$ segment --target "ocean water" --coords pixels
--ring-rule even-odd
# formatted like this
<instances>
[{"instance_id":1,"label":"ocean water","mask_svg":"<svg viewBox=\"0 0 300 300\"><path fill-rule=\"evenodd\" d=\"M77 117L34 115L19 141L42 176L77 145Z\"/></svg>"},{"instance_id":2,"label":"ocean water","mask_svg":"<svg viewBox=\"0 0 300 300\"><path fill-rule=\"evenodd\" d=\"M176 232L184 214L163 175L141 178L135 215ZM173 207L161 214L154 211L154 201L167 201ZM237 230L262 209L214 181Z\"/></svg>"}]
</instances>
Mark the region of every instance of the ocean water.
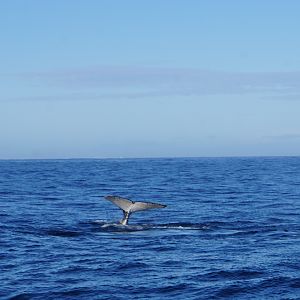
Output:
<instances>
[{"instance_id":1,"label":"ocean water","mask_svg":"<svg viewBox=\"0 0 300 300\"><path fill-rule=\"evenodd\" d=\"M107 160L30 160L0 161L0 299L237 299L300 299L300 157L265 157L258 158L131 159ZM109 194L118 195L136 200L157 202L167 204L166 208L132 214L128 227L116 224L122 217L122 211L102 197Z\"/></svg>"}]
</instances>

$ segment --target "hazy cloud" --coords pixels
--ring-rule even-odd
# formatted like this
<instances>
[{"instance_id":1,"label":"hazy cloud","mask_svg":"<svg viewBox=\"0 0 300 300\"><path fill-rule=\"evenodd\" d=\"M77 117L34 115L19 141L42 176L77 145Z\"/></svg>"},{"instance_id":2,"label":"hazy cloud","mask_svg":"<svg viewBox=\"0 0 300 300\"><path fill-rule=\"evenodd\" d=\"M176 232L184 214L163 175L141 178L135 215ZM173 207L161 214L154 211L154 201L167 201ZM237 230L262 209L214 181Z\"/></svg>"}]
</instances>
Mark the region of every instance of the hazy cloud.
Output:
<instances>
[{"instance_id":1,"label":"hazy cloud","mask_svg":"<svg viewBox=\"0 0 300 300\"><path fill-rule=\"evenodd\" d=\"M267 96L263 98L274 100L276 100L283 101L281 100L292 101L300 101L300 93L298 94L293 94L284 93L275 95L271 96Z\"/></svg>"},{"instance_id":2,"label":"hazy cloud","mask_svg":"<svg viewBox=\"0 0 300 300\"><path fill-rule=\"evenodd\" d=\"M43 72L37 72L28 76L30 78L51 86L53 88L57 88L67 90L74 93L78 93L78 97L83 93L91 92L95 94L93 97L119 98L124 97L132 98L139 97L182 96L228 94L251 94L255 93L264 96L273 97L289 97L300 94L300 72L232 72L214 71L186 68L131 67L97 66L99 67Z\"/></svg>"},{"instance_id":3,"label":"hazy cloud","mask_svg":"<svg viewBox=\"0 0 300 300\"><path fill-rule=\"evenodd\" d=\"M274 140L300 140L300 134L283 134L281 135L268 136L264 137L267 139Z\"/></svg>"}]
</instances>

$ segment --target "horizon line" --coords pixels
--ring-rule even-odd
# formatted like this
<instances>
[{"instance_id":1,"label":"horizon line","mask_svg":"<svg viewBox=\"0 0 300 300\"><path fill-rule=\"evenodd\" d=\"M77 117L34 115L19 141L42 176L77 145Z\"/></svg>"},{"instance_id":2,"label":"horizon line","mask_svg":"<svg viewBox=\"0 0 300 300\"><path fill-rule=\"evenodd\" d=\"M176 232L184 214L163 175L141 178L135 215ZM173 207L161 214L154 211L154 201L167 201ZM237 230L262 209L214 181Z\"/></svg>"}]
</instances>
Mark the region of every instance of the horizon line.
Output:
<instances>
[{"instance_id":1,"label":"horizon line","mask_svg":"<svg viewBox=\"0 0 300 300\"><path fill-rule=\"evenodd\" d=\"M203 156L156 156L134 157L86 157L52 158L0 158L0 161L42 161L65 160L132 160L155 159L195 159L218 158L300 158L300 154L298 155L237 155Z\"/></svg>"}]
</instances>

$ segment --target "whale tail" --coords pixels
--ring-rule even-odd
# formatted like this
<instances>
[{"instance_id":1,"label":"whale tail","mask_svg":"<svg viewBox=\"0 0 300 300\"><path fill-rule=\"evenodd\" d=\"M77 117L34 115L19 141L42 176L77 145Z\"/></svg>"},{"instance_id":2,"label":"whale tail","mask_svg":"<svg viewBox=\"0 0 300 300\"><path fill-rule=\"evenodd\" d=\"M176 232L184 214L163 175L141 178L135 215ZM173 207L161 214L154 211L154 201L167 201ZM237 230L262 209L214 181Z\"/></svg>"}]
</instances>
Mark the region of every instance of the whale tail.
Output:
<instances>
[{"instance_id":1,"label":"whale tail","mask_svg":"<svg viewBox=\"0 0 300 300\"><path fill-rule=\"evenodd\" d=\"M117 196L106 196L105 198L113 203L121 209L122 209L124 216L122 220L121 219L120 224L125 225L129 224L128 223L129 217L133 212L135 212L152 209L157 208L163 208L167 206L165 205L164 205L156 203L148 202L132 201L128 199Z\"/></svg>"}]
</instances>

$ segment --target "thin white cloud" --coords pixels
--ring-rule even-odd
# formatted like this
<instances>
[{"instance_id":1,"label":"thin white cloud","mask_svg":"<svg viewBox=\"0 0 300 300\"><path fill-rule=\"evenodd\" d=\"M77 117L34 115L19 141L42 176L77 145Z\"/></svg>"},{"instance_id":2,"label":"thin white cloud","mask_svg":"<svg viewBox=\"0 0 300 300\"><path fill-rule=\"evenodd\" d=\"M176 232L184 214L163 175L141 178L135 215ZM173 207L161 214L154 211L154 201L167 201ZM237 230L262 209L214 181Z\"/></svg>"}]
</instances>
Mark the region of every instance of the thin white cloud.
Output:
<instances>
[{"instance_id":1,"label":"thin white cloud","mask_svg":"<svg viewBox=\"0 0 300 300\"><path fill-rule=\"evenodd\" d=\"M271 96L265 96L264 98L266 99L282 101L284 100L285 101L300 101L300 93L298 94L289 94L281 93L283 94L278 94Z\"/></svg>"},{"instance_id":2,"label":"thin white cloud","mask_svg":"<svg viewBox=\"0 0 300 300\"><path fill-rule=\"evenodd\" d=\"M271 140L300 140L300 134L284 134L280 135L267 136L264 138Z\"/></svg>"},{"instance_id":3,"label":"thin white cloud","mask_svg":"<svg viewBox=\"0 0 300 300\"><path fill-rule=\"evenodd\" d=\"M92 98L126 98L172 96L195 96L225 94L258 94L269 97L284 97L290 95L296 95L300 94L300 72L233 72L215 71L187 68L170 68L136 67L98 66L97 67L32 73L26 74L26 78L29 78L39 82L39 84L49 85L53 88L69 92L71 96L77 94L77 98L86 97L89 93L93 94Z\"/></svg>"}]
</instances>

